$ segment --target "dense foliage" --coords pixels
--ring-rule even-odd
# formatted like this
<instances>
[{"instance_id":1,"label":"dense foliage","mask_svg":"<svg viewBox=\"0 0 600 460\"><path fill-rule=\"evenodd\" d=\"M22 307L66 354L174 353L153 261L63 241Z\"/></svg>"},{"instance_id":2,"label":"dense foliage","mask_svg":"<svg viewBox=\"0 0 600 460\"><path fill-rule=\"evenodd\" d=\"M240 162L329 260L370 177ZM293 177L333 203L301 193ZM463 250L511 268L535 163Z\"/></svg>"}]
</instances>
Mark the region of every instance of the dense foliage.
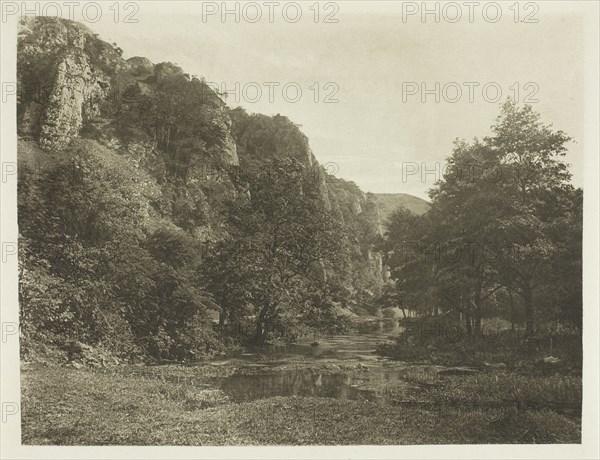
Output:
<instances>
[{"instance_id":1,"label":"dense foliage","mask_svg":"<svg viewBox=\"0 0 600 460\"><path fill-rule=\"evenodd\" d=\"M23 161L19 183L19 204L21 239L21 299L25 354L39 343L63 345L71 340L109 347L125 358L144 355L160 359L191 359L221 351L223 344L249 340L261 343L273 336L295 338L303 329L333 331L343 319L336 312L345 297L343 269L349 262L343 223L333 218L322 205L313 175L295 159L273 160L260 168L248 170L238 179L249 186L248 194L230 202L222 224L225 231L220 239L209 242L161 217L153 205L159 192L156 184L125 159L91 141L73 142L65 160L42 171L31 170ZM221 327L215 327L212 312L219 312Z\"/></svg>"},{"instance_id":2,"label":"dense foliage","mask_svg":"<svg viewBox=\"0 0 600 460\"><path fill-rule=\"evenodd\" d=\"M67 351L75 343L89 344L126 359L184 360L214 355L229 347L252 342L261 344L276 337L292 341L302 334L339 332L347 328L351 311L370 292L375 292L381 280L380 267L372 263L373 229L379 225L369 200L356 185L329 177L312 156L306 136L287 117L250 114L241 109L229 110L220 94L211 89L202 78L187 75L175 63L154 64L143 58L124 60L119 49L103 41L81 25L55 18L25 19L19 38L18 81L23 94L19 101L19 169L20 283L23 354L29 357L54 345ZM43 94L33 94L28 88L44 88Z\"/></svg>"},{"instance_id":3,"label":"dense foliage","mask_svg":"<svg viewBox=\"0 0 600 460\"><path fill-rule=\"evenodd\" d=\"M507 102L490 136L472 143L457 142L448 163L446 177L431 190L432 206L421 216L399 208L390 218L383 237L376 195L364 194L356 184L331 176L316 162L304 133L284 115L268 116L227 108L222 95L212 90L202 78L187 75L175 63L154 64L143 58L123 59L119 49L100 40L84 27L61 19L24 19L26 27L19 36L18 81L23 94L19 101L19 172L20 289L23 354L34 354L50 343L65 348L73 341L103 347L125 359L195 359L250 342L261 344L273 339L294 340L301 335L344 332L353 316L369 314L441 316L463 324L469 336L480 336L484 319L494 317L526 323L530 335L536 322L554 320L579 328L582 320L581 274L582 191L571 187L569 171L561 159L570 138L542 123L532 109ZM382 252L393 282L384 285ZM43 94L32 94L27 88L44 88Z\"/></svg>"},{"instance_id":4,"label":"dense foliage","mask_svg":"<svg viewBox=\"0 0 600 460\"><path fill-rule=\"evenodd\" d=\"M562 131L555 131L540 121L540 116L529 106L520 108L510 100L505 103L489 137L469 143L458 141L448 162L446 175L430 192L432 203L430 211L420 217L400 208L390 217L386 241L383 246L395 285L392 291L400 303L423 314L443 315L450 321L461 320L468 335L478 338L482 333L482 319L500 317L514 323L525 322L527 334L535 335L536 325L555 320L581 329L582 295L582 191L572 187L567 166L562 160L569 138Z\"/></svg>"}]
</instances>

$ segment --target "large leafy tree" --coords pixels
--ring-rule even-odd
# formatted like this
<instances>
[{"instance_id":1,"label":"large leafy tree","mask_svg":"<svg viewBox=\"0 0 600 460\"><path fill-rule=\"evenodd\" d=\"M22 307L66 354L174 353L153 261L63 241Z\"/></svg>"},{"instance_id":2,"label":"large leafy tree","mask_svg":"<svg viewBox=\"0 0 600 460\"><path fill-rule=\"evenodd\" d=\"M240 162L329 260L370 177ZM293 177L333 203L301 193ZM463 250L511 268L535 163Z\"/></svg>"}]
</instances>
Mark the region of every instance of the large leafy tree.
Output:
<instances>
[{"instance_id":1,"label":"large leafy tree","mask_svg":"<svg viewBox=\"0 0 600 460\"><path fill-rule=\"evenodd\" d=\"M535 309L535 290L546 284L555 267L552 262L560 253L558 236L554 230L555 226L568 215L570 205L568 197L575 191L569 181L571 176L563 160L570 138L561 131L556 131L541 121L540 115L532 110L531 105L520 108L511 101L506 101L493 128L493 135L486 139L487 147L502 169L502 178L495 183L494 191L500 202L496 222L497 229L495 233L497 245L503 248L494 262L502 282L522 297L526 319L526 329L529 334L534 333ZM579 258L581 254L569 254L569 258ZM563 227L566 232L571 231Z\"/></svg>"},{"instance_id":2,"label":"large leafy tree","mask_svg":"<svg viewBox=\"0 0 600 460\"><path fill-rule=\"evenodd\" d=\"M496 298L501 292L503 301L519 296L523 305L527 334L533 334L536 317L536 305L544 306L543 317L548 320L557 312L578 324L581 310L581 191L572 187L567 165L562 160L570 137L541 122L539 115L528 106L520 108L510 100L503 105L500 115L492 127L492 135L469 143L457 141L452 155L448 158L445 177L430 191L432 206L423 222L403 212L396 212L389 226L388 246L392 248L409 237L421 243L420 257L408 263L399 260L394 251L388 258L397 287L406 291L405 297L420 292L424 299L432 286L438 301L463 314L468 330L477 336L481 331L481 321L489 307L498 303ZM542 301L544 292L554 291L561 303ZM429 283L429 287L418 285L425 280Z\"/></svg>"},{"instance_id":3,"label":"large leafy tree","mask_svg":"<svg viewBox=\"0 0 600 460\"><path fill-rule=\"evenodd\" d=\"M390 269L390 278L395 282L393 287L386 287L382 301L391 306L397 306L403 309L409 309L425 313L431 312L434 305L434 299L432 295L433 277L433 261L428 253L428 216L419 216L400 206L388 219L385 236L380 248L384 256L384 262Z\"/></svg>"},{"instance_id":4,"label":"large leafy tree","mask_svg":"<svg viewBox=\"0 0 600 460\"><path fill-rule=\"evenodd\" d=\"M460 312L464 318L467 332L476 336L481 333L481 323L488 301L499 287L496 278L496 272L492 262L496 247L492 244L497 214L503 203L495 188L500 172L499 166L490 152L486 143L475 140L472 145L457 140L452 156L448 159L445 177L430 193L432 200L432 207L429 216L431 223L428 234L429 244L434 247L436 256L434 270L439 294L443 305Z\"/></svg>"},{"instance_id":5,"label":"large leafy tree","mask_svg":"<svg viewBox=\"0 0 600 460\"><path fill-rule=\"evenodd\" d=\"M259 344L264 343L272 329L281 324L284 318L302 317L303 308L314 308L316 299L327 299L327 295L314 295L314 289L324 289L335 267L345 262L343 230L338 222L326 211L312 174L295 159L276 159L246 170L241 180L249 185L248 198L231 209L230 222L231 233L228 240L218 245L210 265L214 267L211 285L216 298L226 310L222 316L231 320L239 319L239 315L251 313L254 318L255 330L253 340ZM317 308L327 308L322 304Z\"/></svg>"}]
</instances>

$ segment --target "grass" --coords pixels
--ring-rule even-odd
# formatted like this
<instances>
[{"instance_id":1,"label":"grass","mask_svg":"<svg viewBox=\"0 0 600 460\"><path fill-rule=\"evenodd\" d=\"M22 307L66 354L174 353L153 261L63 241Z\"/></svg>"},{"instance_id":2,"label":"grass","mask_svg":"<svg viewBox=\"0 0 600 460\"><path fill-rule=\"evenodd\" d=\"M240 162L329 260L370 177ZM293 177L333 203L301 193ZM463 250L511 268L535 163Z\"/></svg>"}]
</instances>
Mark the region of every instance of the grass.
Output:
<instances>
[{"instance_id":1,"label":"grass","mask_svg":"<svg viewBox=\"0 0 600 460\"><path fill-rule=\"evenodd\" d=\"M468 405L470 395L494 384L508 400L527 386L527 381L515 376L497 377L491 375L447 378L446 386L425 391L429 404L412 407L381 405L374 402L318 398L276 397L245 403L234 403L214 385L215 380L232 372L227 366L123 366L110 370L97 370L30 365L22 368L22 442L28 445L281 445L291 444L348 445L356 444L369 445L464 443L580 443L580 428L577 420L547 409L507 406L490 408ZM551 381L528 390L544 397L554 397L572 389L570 383L559 384ZM455 396L453 405L442 397L443 388Z\"/></svg>"},{"instance_id":2,"label":"grass","mask_svg":"<svg viewBox=\"0 0 600 460\"><path fill-rule=\"evenodd\" d=\"M577 421L581 416L582 392L582 382L580 377L553 376L549 377L522 375L511 372L495 372L463 376L443 377L435 374L409 371L402 379L414 383L409 392L392 388L387 390L387 396L402 401L426 401L437 407L468 407L488 409L502 409L511 408L521 411L526 409L549 410L566 415Z\"/></svg>"},{"instance_id":3,"label":"grass","mask_svg":"<svg viewBox=\"0 0 600 460\"><path fill-rule=\"evenodd\" d=\"M522 374L539 375L550 375L557 373L564 375L581 375L582 363L582 343L580 334L559 335L551 334L539 334L528 340L524 340L518 332L505 331L477 340L450 340L440 334L429 336L420 336L418 330L414 336L403 335L397 338L397 343L384 343L379 346L377 352L381 355L402 361L427 363L437 365L485 367L490 364L501 364ZM548 365L542 359L549 356L559 358L559 363Z\"/></svg>"}]
</instances>

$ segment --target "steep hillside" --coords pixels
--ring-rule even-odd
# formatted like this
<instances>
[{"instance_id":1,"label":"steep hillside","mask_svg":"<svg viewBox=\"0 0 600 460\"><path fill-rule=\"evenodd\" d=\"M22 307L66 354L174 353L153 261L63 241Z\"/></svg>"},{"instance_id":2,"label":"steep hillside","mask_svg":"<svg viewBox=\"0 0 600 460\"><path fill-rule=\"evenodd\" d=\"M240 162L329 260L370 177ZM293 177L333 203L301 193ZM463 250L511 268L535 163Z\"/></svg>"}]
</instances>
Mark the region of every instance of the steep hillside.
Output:
<instances>
[{"instance_id":1,"label":"steep hillside","mask_svg":"<svg viewBox=\"0 0 600 460\"><path fill-rule=\"evenodd\" d=\"M383 283L382 257L371 249L382 230L377 204L354 184L328 175L313 155L307 137L285 116L270 117L230 108L203 80L168 62L155 64L140 56L124 60L120 47L105 42L83 25L55 18L29 18L22 20L18 43L18 82L21 89L17 107L19 144L19 222L21 234L21 281L23 318L37 318L24 324L24 353L42 342L65 343L66 337L116 350L122 354L185 358L216 352L234 336L247 336L245 318L254 317L261 302L276 303L269 317L258 317L270 324L256 332L290 334L292 323L303 317L311 325L311 308L325 309L330 316L337 307L365 307ZM261 292L273 286L282 288L276 299L264 300ZM215 330L209 319L218 311L222 329ZM252 271L261 265L281 271L265 277L265 270ZM269 249L270 254L255 252L256 245ZM278 208L291 214L289 219L276 214ZM284 313L289 304L302 311ZM281 180L289 180L289 187L278 188ZM275 232L290 235L286 243ZM235 321L235 332L223 328ZM248 287L233 295L244 282ZM281 265L269 266L276 258ZM241 256L241 265L232 262ZM245 296L256 287L256 294Z\"/></svg>"},{"instance_id":2,"label":"steep hillside","mask_svg":"<svg viewBox=\"0 0 600 460\"><path fill-rule=\"evenodd\" d=\"M310 170L310 174L315 180L324 208L336 218L344 222L352 249L352 274L353 282L349 289L370 291L377 290L383 279L382 259L379 253L371 251L371 247L377 237L382 234L381 220L377 206L370 195L366 194L354 183L340 179L326 173L319 165L309 145L308 138L286 117L279 115L271 117L259 114L249 114L239 107L230 111L232 119L232 132L237 144L241 168L247 168L254 164L263 162L268 159L291 157L297 160Z\"/></svg>"},{"instance_id":3,"label":"steep hillside","mask_svg":"<svg viewBox=\"0 0 600 460\"><path fill-rule=\"evenodd\" d=\"M412 195L401 193L394 194L382 193L375 194L372 194L381 214L382 223L384 224L388 217L399 207L403 207L412 212L418 215L423 214L429 210L430 205L427 201Z\"/></svg>"}]
</instances>

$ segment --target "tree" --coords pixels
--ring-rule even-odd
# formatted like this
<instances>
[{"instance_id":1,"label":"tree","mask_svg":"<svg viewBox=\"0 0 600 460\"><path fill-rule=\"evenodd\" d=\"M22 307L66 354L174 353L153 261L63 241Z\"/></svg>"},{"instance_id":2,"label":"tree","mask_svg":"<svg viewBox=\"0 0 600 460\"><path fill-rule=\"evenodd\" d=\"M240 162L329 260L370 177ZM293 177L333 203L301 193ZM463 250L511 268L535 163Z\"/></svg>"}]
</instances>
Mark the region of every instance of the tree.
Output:
<instances>
[{"instance_id":1,"label":"tree","mask_svg":"<svg viewBox=\"0 0 600 460\"><path fill-rule=\"evenodd\" d=\"M418 218L399 210L392 217L387 235L387 261L394 279L404 298L416 297L427 298L430 305L435 305L434 298L463 315L468 333L477 336L481 334L481 322L490 307L508 299L512 318L514 294L521 298L524 310L527 335L535 334L536 305L541 305L543 291L553 290L561 300L561 305L552 305L546 295L543 316L549 319L559 309L577 324L581 305L581 192L569 185L570 173L562 160L569 138L561 131L555 131L540 121L540 116L527 106L520 108L510 100L505 103L489 137L469 143L456 141L452 155L448 158L444 177L429 191L433 206L425 216ZM419 257L408 260L399 260L398 244L411 239Z\"/></svg>"},{"instance_id":2,"label":"tree","mask_svg":"<svg viewBox=\"0 0 600 460\"><path fill-rule=\"evenodd\" d=\"M395 281L395 292L391 293L389 287L384 291L389 301L395 299L395 304L389 306L398 306L403 309L407 308L425 313L431 310L435 302L431 289L434 283L433 276L433 266L435 262L428 253L427 236L430 228L427 215L419 216L400 206L389 218L386 227L385 238L379 248L383 252L384 262L390 269L390 278Z\"/></svg>"},{"instance_id":3,"label":"tree","mask_svg":"<svg viewBox=\"0 0 600 460\"><path fill-rule=\"evenodd\" d=\"M482 319L485 313L486 303L499 287L489 252L494 249L492 242L498 210L502 205L494 185L498 179L499 169L486 144L476 140L470 145L462 141L456 141L453 153L447 162L445 176L430 192L432 207L429 214L431 224L427 234L432 250L437 256L437 263L434 268L439 293L444 304L451 309L458 311L465 321L466 330L470 336L480 337Z\"/></svg>"},{"instance_id":4,"label":"tree","mask_svg":"<svg viewBox=\"0 0 600 460\"><path fill-rule=\"evenodd\" d=\"M38 342L43 342L45 335L60 341L77 340L93 345L102 343L125 357L143 352L155 358L191 358L200 354L209 355L220 348L206 312L217 308L198 276L198 266L201 262L198 244L191 235L174 226L160 226L153 232L148 228L149 202L157 193L150 180L122 157L103 150L93 142L76 141L65 154L67 158L37 175L28 174L25 166L19 181L19 219L21 234L20 260L22 269L20 281L21 315L28 340L40 335Z\"/></svg>"},{"instance_id":5,"label":"tree","mask_svg":"<svg viewBox=\"0 0 600 460\"><path fill-rule=\"evenodd\" d=\"M313 177L301 163L293 159L275 159L248 170L242 180L249 185L249 198L239 205L232 208L230 217L231 231L230 240L217 245L217 255L221 251L220 263L216 263L217 269L212 277L215 298L221 299L226 310L223 314L224 318L234 319L237 313L245 310L246 305L251 305L254 315L255 330L253 340L259 344L264 343L269 334L284 316L301 316L303 308L306 304L310 290L326 284L330 272L340 263L340 257L344 251L341 227L324 208ZM238 299L231 296L231 292L242 293ZM214 257L211 266L215 266Z\"/></svg>"},{"instance_id":6,"label":"tree","mask_svg":"<svg viewBox=\"0 0 600 460\"><path fill-rule=\"evenodd\" d=\"M494 191L502 204L498 213L496 238L505 249L499 252L495 264L503 283L518 293L523 298L526 320L526 330L528 334L534 334L535 309L534 296L536 288L544 284L548 271L554 269L550 264L559 248L551 227L566 214L565 206L555 206L565 201L561 197L573 193L573 187L569 183L571 176L566 165L561 159L566 153L566 145L571 139L561 131L553 131L551 126L540 122L540 115L532 110L531 105L520 108L510 100L503 105L501 113L492 129L494 135L486 139L486 144L502 170L502 179L495 184Z\"/></svg>"}]
</instances>

